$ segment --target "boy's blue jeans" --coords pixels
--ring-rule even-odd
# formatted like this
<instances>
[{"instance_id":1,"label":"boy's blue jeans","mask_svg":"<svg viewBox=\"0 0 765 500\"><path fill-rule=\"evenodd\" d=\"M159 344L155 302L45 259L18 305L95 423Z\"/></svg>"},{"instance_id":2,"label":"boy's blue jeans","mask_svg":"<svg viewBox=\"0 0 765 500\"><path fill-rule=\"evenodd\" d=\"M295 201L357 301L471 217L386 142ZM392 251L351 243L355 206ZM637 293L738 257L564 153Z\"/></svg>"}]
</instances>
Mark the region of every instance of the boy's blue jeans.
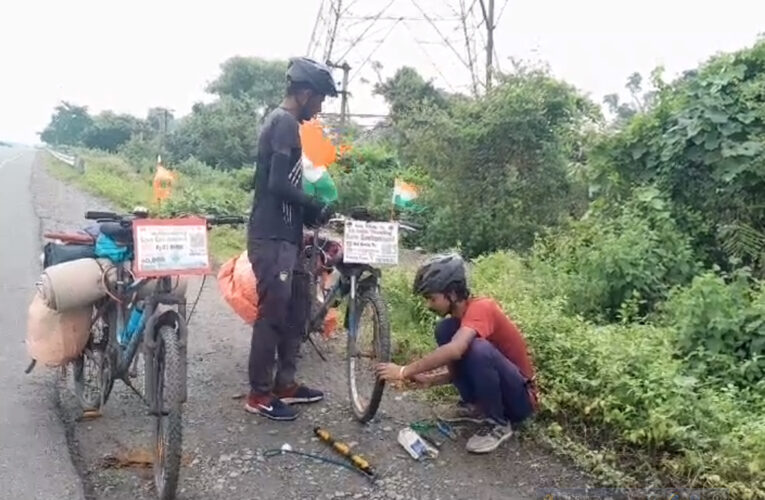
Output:
<instances>
[{"instance_id":1,"label":"boy's blue jeans","mask_svg":"<svg viewBox=\"0 0 765 500\"><path fill-rule=\"evenodd\" d=\"M475 337L463 357L454 364L455 373L453 381L463 401L477 406L487 417L502 425L521 422L534 412L525 379L516 365L509 360L490 342L480 337ZM459 318L445 318L438 323L435 333L438 346L448 343L460 327Z\"/></svg>"}]
</instances>

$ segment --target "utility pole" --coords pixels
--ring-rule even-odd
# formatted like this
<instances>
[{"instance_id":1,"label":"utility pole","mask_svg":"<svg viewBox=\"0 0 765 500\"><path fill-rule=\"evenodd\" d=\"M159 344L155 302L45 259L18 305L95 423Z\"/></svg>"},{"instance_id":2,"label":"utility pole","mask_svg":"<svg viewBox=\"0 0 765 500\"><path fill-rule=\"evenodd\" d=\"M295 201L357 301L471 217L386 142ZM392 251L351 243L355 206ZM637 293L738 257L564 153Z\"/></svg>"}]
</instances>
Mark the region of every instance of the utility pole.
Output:
<instances>
[{"instance_id":1,"label":"utility pole","mask_svg":"<svg viewBox=\"0 0 765 500\"><path fill-rule=\"evenodd\" d=\"M475 67L475 57L471 45L471 37L468 31L468 18L467 20L468 13L465 7L465 0L460 0L460 19L465 40L468 68L471 75L471 81L473 96L478 98L478 79Z\"/></svg>"},{"instance_id":2,"label":"utility pole","mask_svg":"<svg viewBox=\"0 0 765 500\"><path fill-rule=\"evenodd\" d=\"M348 116L348 100L349 94L348 90L349 74L351 67L346 61L341 64L336 64L328 61L327 63L330 67L344 70L343 71L342 88L339 92L341 96L341 107L340 116L341 128L344 129L346 125Z\"/></svg>"},{"instance_id":3,"label":"utility pole","mask_svg":"<svg viewBox=\"0 0 765 500\"><path fill-rule=\"evenodd\" d=\"M487 32L486 59L486 83L485 83L487 92L490 91L492 85L493 67L494 41L493 35L495 27L494 20L494 0L488 0L488 11L487 9L484 0L480 0L480 4L482 9L485 24Z\"/></svg>"}]
</instances>

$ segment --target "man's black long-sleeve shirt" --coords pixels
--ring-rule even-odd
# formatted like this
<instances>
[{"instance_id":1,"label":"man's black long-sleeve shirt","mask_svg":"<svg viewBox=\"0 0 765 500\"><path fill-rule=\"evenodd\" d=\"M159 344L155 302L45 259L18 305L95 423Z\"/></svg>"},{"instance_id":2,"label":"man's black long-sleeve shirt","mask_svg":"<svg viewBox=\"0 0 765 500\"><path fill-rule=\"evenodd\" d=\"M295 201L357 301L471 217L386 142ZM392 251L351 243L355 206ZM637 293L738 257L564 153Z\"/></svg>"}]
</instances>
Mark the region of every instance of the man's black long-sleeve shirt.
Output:
<instances>
[{"instance_id":1,"label":"man's black long-sleeve shirt","mask_svg":"<svg viewBox=\"0 0 765 500\"><path fill-rule=\"evenodd\" d=\"M276 108L265 119L258 141L257 165L254 182L255 187L254 204L249 223L249 239L276 239L298 244L302 239L302 233L306 215L313 216L320 208L317 202L303 192L302 185L302 151L299 132L299 123L291 113L282 108Z\"/></svg>"}]
</instances>

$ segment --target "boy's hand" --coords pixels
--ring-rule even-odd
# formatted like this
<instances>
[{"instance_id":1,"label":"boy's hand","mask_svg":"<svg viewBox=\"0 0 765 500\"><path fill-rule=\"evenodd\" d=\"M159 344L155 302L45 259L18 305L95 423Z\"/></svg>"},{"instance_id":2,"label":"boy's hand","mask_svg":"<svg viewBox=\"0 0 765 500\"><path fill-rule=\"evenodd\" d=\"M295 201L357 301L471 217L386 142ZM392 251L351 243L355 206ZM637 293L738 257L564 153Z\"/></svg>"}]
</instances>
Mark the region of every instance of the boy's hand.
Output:
<instances>
[{"instance_id":1,"label":"boy's hand","mask_svg":"<svg viewBox=\"0 0 765 500\"><path fill-rule=\"evenodd\" d=\"M411 377L410 379L415 383L418 388L425 389L431 387L432 377L426 374L418 374Z\"/></svg>"},{"instance_id":2,"label":"boy's hand","mask_svg":"<svg viewBox=\"0 0 765 500\"><path fill-rule=\"evenodd\" d=\"M375 370L378 378L382 380L388 381L392 381L403 380L402 373L402 367L394 363L379 363Z\"/></svg>"}]
</instances>

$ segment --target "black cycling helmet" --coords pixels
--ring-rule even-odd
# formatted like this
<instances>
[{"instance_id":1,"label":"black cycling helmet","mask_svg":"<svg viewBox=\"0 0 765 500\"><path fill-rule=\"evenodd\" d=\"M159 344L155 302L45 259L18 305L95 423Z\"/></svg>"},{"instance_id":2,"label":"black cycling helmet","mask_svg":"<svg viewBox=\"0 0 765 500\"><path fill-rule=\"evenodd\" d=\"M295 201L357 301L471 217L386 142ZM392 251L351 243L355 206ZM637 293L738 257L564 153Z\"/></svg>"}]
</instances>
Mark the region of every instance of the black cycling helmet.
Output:
<instances>
[{"instance_id":1,"label":"black cycling helmet","mask_svg":"<svg viewBox=\"0 0 765 500\"><path fill-rule=\"evenodd\" d=\"M414 280L413 289L413 293L419 295L424 295L434 293L443 293L451 283L466 283L466 276L464 262L462 258L456 254L448 254L446 255L439 255L431 258L418 269Z\"/></svg>"},{"instance_id":2,"label":"black cycling helmet","mask_svg":"<svg viewBox=\"0 0 765 500\"><path fill-rule=\"evenodd\" d=\"M289 82L309 84L308 85L318 93L335 98L338 94L330 69L326 65L306 57L291 58L289 62L286 75Z\"/></svg>"}]
</instances>

